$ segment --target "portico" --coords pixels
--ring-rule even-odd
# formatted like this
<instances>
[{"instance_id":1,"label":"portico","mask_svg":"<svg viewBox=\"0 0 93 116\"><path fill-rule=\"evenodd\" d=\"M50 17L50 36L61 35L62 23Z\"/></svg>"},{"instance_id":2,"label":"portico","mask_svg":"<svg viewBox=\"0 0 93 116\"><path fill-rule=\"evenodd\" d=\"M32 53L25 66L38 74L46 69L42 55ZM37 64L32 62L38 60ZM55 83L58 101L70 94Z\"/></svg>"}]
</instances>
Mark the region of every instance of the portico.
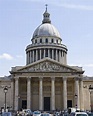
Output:
<instances>
[{"instance_id":1,"label":"portico","mask_svg":"<svg viewBox=\"0 0 93 116\"><path fill-rule=\"evenodd\" d=\"M64 67L64 69L67 73L67 70L69 70L69 73L65 75L65 72L61 72L61 69L63 69L63 65L60 65L59 72L57 72L56 69L58 68L58 64L56 63L55 63L49 59L45 59L47 60L42 60L42 61L35 64L34 64L33 68L42 66L41 67L41 69L39 69L37 68L35 71L31 72L32 69L31 66L22 68L19 71L18 69L19 75L21 72L21 75L17 76L15 74L14 78L15 90L14 96L15 100L15 107L14 105L15 110L18 110L18 106L19 102L18 97L15 96L20 96L21 98L21 106L20 106L22 109L22 100L26 100L27 102L26 108L34 110L38 109L39 110L43 111L45 106L44 99L46 97L50 98L50 107L49 105L51 111L58 109L60 110L67 109L68 105L67 102L69 99L69 95L72 91L71 97L72 95L71 101L72 99L72 106L75 107L76 103L74 95L77 94L78 98L77 99L77 106L83 108L83 105L80 105L80 101L79 99L80 93L79 95L80 87L81 87L82 89L81 89L83 92L82 84L83 84L83 81L81 82L81 77L78 75L77 74L71 75L71 71L72 73L73 69L68 69L68 67ZM55 69L53 68L50 69L49 66L51 63L51 67L54 67L55 64ZM74 87L72 90L68 89L69 87L70 86ZM23 79L25 83L22 86L22 81ZM41 70L44 70L44 72L42 71L41 73L37 72ZM29 72L30 73L26 72L29 68ZM80 86L79 88L79 83L81 83L81 86ZM53 70L55 70L56 71L54 74ZM71 84L69 84L69 81L71 81ZM26 88L24 92L23 88ZM42 68L43 66L45 67L43 68ZM82 99L83 101L83 96ZM42 65L43 63L44 65ZM38 66L39 64L40 66ZM38 102L35 102L36 101ZM34 105L35 104L37 105Z\"/></svg>"}]
</instances>

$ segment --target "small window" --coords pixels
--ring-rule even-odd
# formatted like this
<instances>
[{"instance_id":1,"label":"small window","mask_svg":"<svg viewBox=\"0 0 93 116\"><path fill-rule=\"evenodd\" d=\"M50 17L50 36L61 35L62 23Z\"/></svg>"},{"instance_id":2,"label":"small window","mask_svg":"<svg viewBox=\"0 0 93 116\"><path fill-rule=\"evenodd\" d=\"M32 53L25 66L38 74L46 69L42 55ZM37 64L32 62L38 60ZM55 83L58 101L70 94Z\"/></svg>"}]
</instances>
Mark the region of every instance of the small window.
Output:
<instances>
[{"instance_id":1,"label":"small window","mask_svg":"<svg viewBox=\"0 0 93 116\"><path fill-rule=\"evenodd\" d=\"M51 39L51 43L54 43L54 41L55 40Z\"/></svg>"},{"instance_id":2,"label":"small window","mask_svg":"<svg viewBox=\"0 0 93 116\"><path fill-rule=\"evenodd\" d=\"M58 43L58 40L56 40L56 43Z\"/></svg>"},{"instance_id":3,"label":"small window","mask_svg":"<svg viewBox=\"0 0 93 116\"><path fill-rule=\"evenodd\" d=\"M48 38L46 38L46 43L48 43Z\"/></svg>"},{"instance_id":4,"label":"small window","mask_svg":"<svg viewBox=\"0 0 93 116\"><path fill-rule=\"evenodd\" d=\"M40 39L40 43L42 43L42 39Z\"/></svg>"},{"instance_id":5,"label":"small window","mask_svg":"<svg viewBox=\"0 0 93 116\"><path fill-rule=\"evenodd\" d=\"M37 40L35 40L35 43L37 43Z\"/></svg>"}]
</instances>

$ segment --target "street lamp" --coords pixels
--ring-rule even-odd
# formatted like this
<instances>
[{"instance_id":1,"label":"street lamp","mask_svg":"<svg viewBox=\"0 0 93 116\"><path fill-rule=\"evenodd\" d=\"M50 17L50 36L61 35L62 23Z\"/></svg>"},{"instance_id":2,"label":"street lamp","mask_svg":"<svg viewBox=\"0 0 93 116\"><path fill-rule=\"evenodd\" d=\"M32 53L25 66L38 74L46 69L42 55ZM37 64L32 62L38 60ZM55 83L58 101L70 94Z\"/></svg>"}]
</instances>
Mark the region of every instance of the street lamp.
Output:
<instances>
[{"instance_id":1,"label":"street lamp","mask_svg":"<svg viewBox=\"0 0 93 116\"><path fill-rule=\"evenodd\" d=\"M90 85L89 87L90 95L90 99L91 111L93 110L92 107L91 95L91 93L93 90L93 86Z\"/></svg>"},{"instance_id":2,"label":"street lamp","mask_svg":"<svg viewBox=\"0 0 93 116\"><path fill-rule=\"evenodd\" d=\"M77 99L78 95L76 93L75 96L76 105L75 106L77 111Z\"/></svg>"},{"instance_id":3,"label":"street lamp","mask_svg":"<svg viewBox=\"0 0 93 116\"><path fill-rule=\"evenodd\" d=\"M6 111L6 94L8 90L8 87L6 85L3 90L5 94L5 113Z\"/></svg>"}]
</instances>

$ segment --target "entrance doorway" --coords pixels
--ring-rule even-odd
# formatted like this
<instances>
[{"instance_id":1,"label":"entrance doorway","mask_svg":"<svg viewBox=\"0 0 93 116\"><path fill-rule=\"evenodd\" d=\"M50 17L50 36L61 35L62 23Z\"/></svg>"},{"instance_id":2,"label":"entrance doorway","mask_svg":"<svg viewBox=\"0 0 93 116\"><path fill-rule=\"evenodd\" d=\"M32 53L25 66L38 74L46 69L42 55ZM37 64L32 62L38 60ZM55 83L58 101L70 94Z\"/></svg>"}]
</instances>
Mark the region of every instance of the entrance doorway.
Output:
<instances>
[{"instance_id":1,"label":"entrance doorway","mask_svg":"<svg viewBox=\"0 0 93 116\"><path fill-rule=\"evenodd\" d=\"M70 107L72 107L72 100L67 100L67 108Z\"/></svg>"},{"instance_id":2,"label":"entrance doorway","mask_svg":"<svg viewBox=\"0 0 93 116\"><path fill-rule=\"evenodd\" d=\"M50 111L50 97L44 97L44 111Z\"/></svg>"},{"instance_id":3,"label":"entrance doorway","mask_svg":"<svg viewBox=\"0 0 93 116\"><path fill-rule=\"evenodd\" d=\"M27 109L27 100L22 100L22 107L23 109Z\"/></svg>"}]
</instances>

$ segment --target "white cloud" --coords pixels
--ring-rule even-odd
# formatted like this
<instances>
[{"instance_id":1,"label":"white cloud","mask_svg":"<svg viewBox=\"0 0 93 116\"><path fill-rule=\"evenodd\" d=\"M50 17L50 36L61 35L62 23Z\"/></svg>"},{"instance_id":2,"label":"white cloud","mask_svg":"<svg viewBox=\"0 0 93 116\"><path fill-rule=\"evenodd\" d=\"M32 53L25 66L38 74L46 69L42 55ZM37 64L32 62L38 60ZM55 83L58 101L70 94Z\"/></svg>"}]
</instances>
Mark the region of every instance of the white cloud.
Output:
<instances>
[{"instance_id":1,"label":"white cloud","mask_svg":"<svg viewBox=\"0 0 93 116\"><path fill-rule=\"evenodd\" d=\"M4 53L1 55L0 54L0 59L3 59L12 60L13 58L10 54Z\"/></svg>"}]
</instances>

